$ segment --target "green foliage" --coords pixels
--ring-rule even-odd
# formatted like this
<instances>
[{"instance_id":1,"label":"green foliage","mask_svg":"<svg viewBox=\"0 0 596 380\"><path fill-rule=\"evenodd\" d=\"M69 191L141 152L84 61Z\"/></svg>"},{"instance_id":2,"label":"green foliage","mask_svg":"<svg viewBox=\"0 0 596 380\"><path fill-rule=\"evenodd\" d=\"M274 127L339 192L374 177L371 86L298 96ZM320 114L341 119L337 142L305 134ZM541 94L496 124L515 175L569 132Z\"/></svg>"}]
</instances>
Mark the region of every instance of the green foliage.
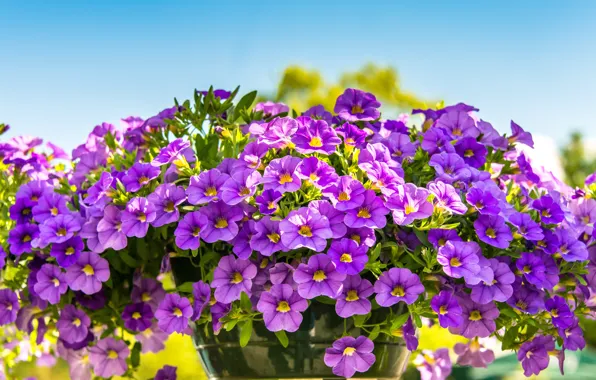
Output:
<instances>
[{"instance_id":1,"label":"green foliage","mask_svg":"<svg viewBox=\"0 0 596 380\"><path fill-rule=\"evenodd\" d=\"M586 177L596 171L596 158L588 158L585 151L585 146L582 134L578 132L575 132L571 135L570 140L561 150L561 161L565 175L566 183L573 187L583 187Z\"/></svg>"}]
</instances>

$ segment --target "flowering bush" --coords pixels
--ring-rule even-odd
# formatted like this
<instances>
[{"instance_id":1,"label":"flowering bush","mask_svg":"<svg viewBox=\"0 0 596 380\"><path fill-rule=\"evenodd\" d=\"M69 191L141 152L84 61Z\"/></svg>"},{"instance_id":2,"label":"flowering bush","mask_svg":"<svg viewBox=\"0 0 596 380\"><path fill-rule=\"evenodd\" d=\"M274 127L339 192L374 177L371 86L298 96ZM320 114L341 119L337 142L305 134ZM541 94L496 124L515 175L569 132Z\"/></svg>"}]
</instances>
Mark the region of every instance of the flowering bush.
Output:
<instances>
[{"instance_id":1,"label":"flowering bush","mask_svg":"<svg viewBox=\"0 0 596 380\"><path fill-rule=\"evenodd\" d=\"M106 123L96 126L85 143L72 151L73 171L33 176L19 188L9 214L14 224L6 241L8 255L2 254L3 280L0 292L0 324L36 335L37 345L46 342L47 351L68 360L72 378L133 376L142 352L158 352L169 333L190 334L190 328L208 324L214 331L240 329L240 345L248 344L255 323L263 323L285 346L302 321L302 314L314 301L334 305L338 316L346 319L344 335L325 351L324 361L338 377L367 371L375 361L374 342L379 336L402 337L409 351L418 350L417 331L424 318L470 340L455 347L459 364L484 367L495 359L478 338L495 337L505 350L516 350L526 375L537 374L548 365L549 353L564 358L564 351L582 349L585 344L578 316L591 316L591 293L596 290L595 252L596 187L573 190L531 163L517 147L533 145L532 136L512 121L510 137L499 134L489 123L474 117L475 108L461 103L436 110L413 110L424 118L420 127L410 127L407 114L396 120L380 120L379 103L372 94L349 88L338 98L333 114L321 107L313 107L300 116L283 104L268 102L251 107L257 94L249 93L234 104L238 89L231 93L221 90L194 93L194 102L186 101L145 120L135 117L126 118L124 131ZM28 164L44 173L49 156L30 153L34 143L13 141L1 146L5 164L19 163L4 180L22 177ZM170 270L171 257L188 257L202 280L165 290L160 281ZM448 351L420 352L415 362L426 379L445 378L452 369ZM176 368L167 366L156 375L157 379L173 378ZM13 328L3 344L9 347L19 334ZM351 327L358 327L367 336L351 336Z\"/></svg>"}]
</instances>

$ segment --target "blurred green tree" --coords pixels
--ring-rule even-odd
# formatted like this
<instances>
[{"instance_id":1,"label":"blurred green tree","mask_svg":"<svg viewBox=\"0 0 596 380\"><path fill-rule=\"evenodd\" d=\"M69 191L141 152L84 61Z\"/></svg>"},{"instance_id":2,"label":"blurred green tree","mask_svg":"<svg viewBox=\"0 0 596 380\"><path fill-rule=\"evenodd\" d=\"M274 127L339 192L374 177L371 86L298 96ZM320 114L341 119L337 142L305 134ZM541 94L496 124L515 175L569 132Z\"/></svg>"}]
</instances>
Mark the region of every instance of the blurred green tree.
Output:
<instances>
[{"instance_id":1,"label":"blurred green tree","mask_svg":"<svg viewBox=\"0 0 596 380\"><path fill-rule=\"evenodd\" d=\"M596 171L596 158L588 158L585 151L585 145L583 137L580 132L575 132L571 134L569 142L561 149L561 161L565 175L565 180L570 186L575 187L577 186L582 187L587 176Z\"/></svg>"}]
</instances>

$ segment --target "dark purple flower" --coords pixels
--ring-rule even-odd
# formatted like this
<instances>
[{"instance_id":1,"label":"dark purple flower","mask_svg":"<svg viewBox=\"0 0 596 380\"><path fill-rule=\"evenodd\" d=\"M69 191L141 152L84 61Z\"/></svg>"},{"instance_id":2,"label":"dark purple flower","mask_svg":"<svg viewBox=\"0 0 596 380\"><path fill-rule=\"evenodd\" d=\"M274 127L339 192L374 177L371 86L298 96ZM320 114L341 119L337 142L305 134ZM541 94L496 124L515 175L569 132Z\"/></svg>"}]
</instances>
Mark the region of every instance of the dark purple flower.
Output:
<instances>
[{"instance_id":1,"label":"dark purple flower","mask_svg":"<svg viewBox=\"0 0 596 380\"><path fill-rule=\"evenodd\" d=\"M302 154L307 154L318 153L328 155L334 153L337 145L341 144L341 140L333 129L323 120L314 120L305 116L297 118L298 124L298 130L292 137L292 143L294 143L296 151Z\"/></svg>"},{"instance_id":2,"label":"dark purple flower","mask_svg":"<svg viewBox=\"0 0 596 380\"><path fill-rule=\"evenodd\" d=\"M270 256L276 252L286 250L286 248L281 240L280 222L269 217L265 216L255 224L256 233L250 241L250 247L264 256Z\"/></svg>"},{"instance_id":3,"label":"dark purple flower","mask_svg":"<svg viewBox=\"0 0 596 380\"><path fill-rule=\"evenodd\" d=\"M402 338L405 340L407 350L412 351L417 350L418 346L418 339L416 334L416 330L412 322L412 318L408 316L408 318L404 325L396 329L391 329L391 335Z\"/></svg>"},{"instance_id":4,"label":"dark purple flower","mask_svg":"<svg viewBox=\"0 0 596 380\"><path fill-rule=\"evenodd\" d=\"M17 224L22 224L27 223L32 221L33 217L32 210L35 205L35 203L29 199L24 199L20 198L22 199L17 199L13 205L9 207L9 215L11 219L17 222Z\"/></svg>"},{"instance_id":5,"label":"dark purple flower","mask_svg":"<svg viewBox=\"0 0 596 380\"><path fill-rule=\"evenodd\" d=\"M239 206L229 206L222 202L218 202L214 203L210 203L203 207L198 211L207 218L207 223L204 228L201 229L201 238L208 243L212 243L220 240L223 241L231 241L237 234L239 229L237 223L239 221L244 217L242 210Z\"/></svg>"},{"instance_id":6,"label":"dark purple flower","mask_svg":"<svg viewBox=\"0 0 596 380\"><path fill-rule=\"evenodd\" d=\"M355 241L358 245L364 245L368 247L373 247L376 241L374 229L363 227L356 229L348 228L345 234L346 237L350 239Z\"/></svg>"},{"instance_id":7,"label":"dark purple flower","mask_svg":"<svg viewBox=\"0 0 596 380\"><path fill-rule=\"evenodd\" d=\"M532 207L539 212L541 221L546 224L557 224L563 221L565 217L563 212L560 206L551 196L545 195L540 198L533 201Z\"/></svg>"},{"instance_id":8,"label":"dark purple flower","mask_svg":"<svg viewBox=\"0 0 596 380\"><path fill-rule=\"evenodd\" d=\"M195 205L216 201L221 198L221 190L225 182L229 179L229 175L221 172L217 169L211 169L201 173L197 176L191 176L189 185L186 190L186 195L187 193L189 203Z\"/></svg>"},{"instance_id":9,"label":"dark purple flower","mask_svg":"<svg viewBox=\"0 0 596 380\"><path fill-rule=\"evenodd\" d=\"M273 159L265 169L261 182L264 184L264 190L272 189L282 193L289 192L293 192L297 190L301 187L301 181L296 172L296 168L301 161L301 158L290 156L285 156L282 158Z\"/></svg>"},{"instance_id":10,"label":"dark purple flower","mask_svg":"<svg viewBox=\"0 0 596 380\"><path fill-rule=\"evenodd\" d=\"M516 309L525 313L532 314L536 314L540 311L544 309L544 301L543 296L541 293L530 286L526 285L520 285L516 287L514 285L514 291L511 297L506 301L510 306Z\"/></svg>"},{"instance_id":11,"label":"dark purple flower","mask_svg":"<svg viewBox=\"0 0 596 380\"><path fill-rule=\"evenodd\" d=\"M485 304L493 301L504 302L508 300L513 293L513 289L512 285L515 280L515 276L506 263L501 262L496 259L490 259L490 267L494 274L494 279L490 282L482 281L478 284L472 287L471 298L473 301L481 304Z\"/></svg>"},{"instance_id":12,"label":"dark purple flower","mask_svg":"<svg viewBox=\"0 0 596 380\"><path fill-rule=\"evenodd\" d=\"M17 225L9 231L7 242L10 246L10 251L13 255L18 256L32 251L32 240L37 239L39 235L39 230L37 225L28 223L24 224Z\"/></svg>"},{"instance_id":13,"label":"dark purple flower","mask_svg":"<svg viewBox=\"0 0 596 380\"><path fill-rule=\"evenodd\" d=\"M0 326L12 323L16 321L18 310L19 312L19 302L16 293L9 289L0 289Z\"/></svg>"},{"instance_id":14,"label":"dark purple flower","mask_svg":"<svg viewBox=\"0 0 596 380\"><path fill-rule=\"evenodd\" d=\"M37 273L36 277L37 281L34 287L35 293L42 299L47 301L52 304L56 304L60 302L61 295L65 293L68 289L67 279L59 267L51 264L44 264Z\"/></svg>"},{"instance_id":15,"label":"dark purple flower","mask_svg":"<svg viewBox=\"0 0 596 380\"><path fill-rule=\"evenodd\" d=\"M433 155L428 164L435 169L436 174L436 178L450 184L459 181L465 181L470 178L472 174L465 162L458 154L442 152Z\"/></svg>"},{"instance_id":16,"label":"dark purple flower","mask_svg":"<svg viewBox=\"0 0 596 380\"><path fill-rule=\"evenodd\" d=\"M511 121L511 127L512 135L508 139L510 143L521 143L526 145L534 149L534 144L532 136L529 132L524 131L520 126L513 121Z\"/></svg>"},{"instance_id":17,"label":"dark purple flower","mask_svg":"<svg viewBox=\"0 0 596 380\"><path fill-rule=\"evenodd\" d=\"M369 339L363 336L356 338L350 336L346 336L335 341L331 347L326 349L324 357L324 361L327 366L332 367L334 375L346 378L351 378L357 372L367 372L377 359L372 352L374 348L373 342Z\"/></svg>"},{"instance_id":18,"label":"dark purple flower","mask_svg":"<svg viewBox=\"0 0 596 380\"><path fill-rule=\"evenodd\" d=\"M428 350L423 350L414 360L414 364L420 373L421 380L444 380L448 378L452 370L452 363L449 354L449 350L446 348L441 348L433 352Z\"/></svg>"},{"instance_id":19,"label":"dark purple flower","mask_svg":"<svg viewBox=\"0 0 596 380\"><path fill-rule=\"evenodd\" d=\"M183 187L172 184L162 184L157 187L154 192L147 197L148 202L154 205L156 217L151 223L152 226L158 227L178 221L180 214L177 206L184 202L186 199L186 194Z\"/></svg>"},{"instance_id":20,"label":"dark purple flower","mask_svg":"<svg viewBox=\"0 0 596 380\"><path fill-rule=\"evenodd\" d=\"M350 275L344 279L342 293L337 298L335 309L337 314L344 319L354 315L367 315L371 310L371 303L367 297L371 296L374 292L374 288L370 281L363 279L357 275Z\"/></svg>"},{"instance_id":21,"label":"dark purple flower","mask_svg":"<svg viewBox=\"0 0 596 380\"><path fill-rule=\"evenodd\" d=\"M236 259L231 255L228 255L221 258L214 272L214 278L211 283L211 287L216 289L214 295L218 302L227 304L240 299L241 292L245 292L249 297L251 295L252 279L257 275L257 267L248 260Z\"/></svg>"},{"instance_id":22,"label":"dark purple flower","mask_svg":"<svg viewBox=\"0 0 596 380\"><path fill-rule=\"evenodd\" d=\"M445 113L438 119L435 125L435 128L440 128L447 132L453 139L459 139L463 137L470 137L475 138L479 136L480 132L476 127L473 119L464 111L453 110Z\"/></svg>"},{"instance_id":23,"label":"dark purple flower","mask_svg":"<svg viewBox=\"0 0 596 380\"><path fill-rule=\"evenodd\" d=\"M90 206L98 204L105 206L110 200L109 196L114 188L113 186L115 179L110 172L102 172L100 178L87 190L87 194L84 199L84 203Z\"/></svg>"},{"instance_id":24,"label":"dark purple flower","mask_svg":"<svg viewBox=\"0 0 596 380\"><path fill-rule=\"evenodd\" d=\"M143 278L135 282L133 289L131 293L131 300L134 302L143 302L149 304L153 311L155 312L161 302L164 298L166 294L162 286L159 282L154 279L150 278Z\"/></svg>"},{"instance_id":25,"label":"dark purple flower","mask_svg":"<svg viewBox=\"0 0 596 380\"><path fill-rule=\"evenodd\" d=\"M188 326L189 321L193 313L193 310L188 299L175 293L166 294L166 295L155 312L155 318L157 319L159 328L165 332L170 334L174 332L183 333Z\"/></svg>"},{"instance_id":26,"label":"dark purple flower","mask_svg":"<svg viewBox=\"0 0 596 380\"><path fill-rule=\"evenodd\" d=\"M362 121L372 121L379 118L380 114L378 108L382 105L376 99L374 95L357 89L348 88L338 97L333 111L338 114L339 117L349 122Z\"/></svg>"},{"instance_id":27,"label":"dark purple flower","mask_svg":"<svg viewBox=\"0 0 596 380\"><path fill-rule=\"evenodd\" d=\"M248 259L251 255L253 250L250 245L251 239L255 236L257 232L255 228L256 221L252 220L249 220L243 223L238 233L234 239L231 243L233 247L233 252L241 259Z\"/></svg>"},{"instance_id":28,"label":"dark purple flower","mask_svg":"<svg viewBox=\"0 0 596 380\"><path fill-rule=\"evenodd\" d=\"M456 343L454 347L454 352L458 355L457 364L463 366L470 366L476 368L486 368L488 364L492 363L495 359L495 356L493 351L482 346L476 337L475 339L470 340L468 344Z\"/></svg>"},{"instance_id":29,"label":"dark purple flower","mask_svg":"<svg viewBox=\"0 0 596 380\"><path fill-rule=\"evenodd\" d=\"M525 252L521 254L521 256L516 262L516 267L523 275L528 282L541 288L543 287L546 280L546 267L540 257L533 253Z\"/></svg>"},{"instance_id":30,"label":"dark purple flower","mask_svg":"<svg viewBox=\"0 0 596 380\"><path fill-rule=\"evenodd\" d=\"M69 343L75 343L83 341L87 338L91 321L89 317L84 311L77 309L71 304L63 306L65 307L60 311L60 319L57 321L56 326L60 334L60 339Z\"/></svg>"},{"instance_id":31,"label":"dark purple flower","mask_svg":"<svg viewBox=\"0 0 596 380\"><path fill-rule=\"evenodd\" d=\"M98 341L97 344L89 349L89 360L96 376L107 378L114 376L120 376L124 374L128 368L126 361L130 354L130 350L124 341L116 340L113 338L106 338Z\"/></svg>"},{"instance_id":32,"label":"dark purple flower","mask_svg":"<svg viewBox=\"0 0 596 380\"><path fill-rule=\"evenodd\" d=\"M151 308L148 304L140 302L142 303L136 303L130 304L124 307L122 314L122 319L126 328L133 331L143 331L147 329L151 326L154 314Z\"/></svg>"},{"instance_id":33,"label":"dark purple flower","mask_svg":"<svg viewBox=\"0 0 596 380\"><path fill-rule=\"evenodd\" d=\"M344 219L344 223L349 227L354 228L367 227L380 229L385 227L386 223L386 219L385 215L389 214L389 209L385 207L382 199L377 196L375 192L371 190L367 190L364 194L364 200L362 204L356 208L348 210Z\"/></svg>"},{"instance_id":34,"label":"dark purple flower","mask_svg":"<svg viewBox=\"0 0 596 380\"><path fill-rule=\"evenodd\" d=\"M345 235L348 228L344 223L345 213L339 211L332 206L328 201L324 200L316 200L310 202L308 207L315 210L320 214L325 216L329 221L329 225L331 229L332 233L331 238L336 239L343 237Z\"/></svg>"},{"instance_id":35,"label":"dark purple flower","mask_svg":"<svg viewBox=\"0 0 596 380\"><path fill-rule=\"evenodd\" d=\"M513 238L510 228L502 217L497 215L480 215L474 223L474 227L479 239L484 242L495 247L503 249L508 248L510 243Z\"/></svg>"},{"instance_id":36,"label":"dark purple flower","mask_svg":"<svg viewBox=\"0 0 596 380\"><path fill-rule=\"evenodd\" d=\"M97 225L98 241L104 249L108 248L112 248L117 251L121 250L127 246L127 242L128 240L126 235L122 230L122 213L116 206L110 205L105 207L103 218L99 221Z\"/></svg>"},{"instance_id":37,"label":"dark purple flower","mask_svg":"<svg viewBox=\"0 0 596 380\"><path fill-rule=\"evenodd\" d=\"M91 310L97 310L102 309L105 305L107 301L105 293L102 291L89 295L82 292L75 292L75 298L78 303L82 306Z\"/></svg>"},{"instance_id":38,"label":"dark purple flower","mask_svg":"<svg viewBox=\"0 0 596 380\"><path fill-rule=\"evenodd\" d=\"M307 309L308 305L307 301L293 290L290 285L282 284L278 285L273 285L269 291L262 293L257 305L257 310L263 313L263 319L267 329L274 332L284 330L289 332L293 332L297 331L302 321L302 317L301 313Z\"/></svg>"},{"instance_id":39,"label":"dark purple flower","mask_svg":"<svg viewBox=\"0 0 596 380\"><path fill-rule=\"evenodd\" d=\"M351 239L343 238L342 239L333 241L327 253L328 255L336 266L336 270L340 273L351 275L355 275L361 272L368 261L367 253L368 249L365 245L360 245Z\"/></svg>"},{"instance_id":40,"label":"dark purple flower","mask_svg":"<svg viewBox=\"0 0 596 380\"><path fill-rule=\"evenodd\" d=\"M586 343L582 329L579 325L579 319L576 318L571 326L564 328L558 328L559 335L563 340L564 349L572 351L581 350L585 349Z\"/></svg>"},{"instance_id":41,"label":"dark purple flower","mask_svg":"<svg viewBox=\"0 0 596 380\"><path fill-rule=\"evenodd\" d=\"M433 205L428 201L429 191L423 188L420 188L411 183L405 183L407 184L397 186L387 201L386 206L393 211L393 218L396 224L401 225L407 225L418 219L424 219L432 215L433 211Z\"/></svg>"},{"instance_id":42,"label":"dark purple flower","mask_svg":"<svg viewBox=\"0 0 596 380\"><path fill-rule=\"evenodd\" d=\"M455 145L455 149L457 153L461 156L466 164L470 166L475 168L479 168L483 166L486 161L486 157L488 153L487 148L483 145L477 142L476 138L472 137L466 137L459 140Z\"/></svg>"},{"instance_id":43,"label":"dark purple flower","mask_svg":"<svg viewBox=\"0 0 596 380\"><path fill-rule=\"evenodd\" d=\"M107 281L110 277L110 273L108 261L102 258L98 254L91 252L82 252L76 262L67 268L65 279L71 289L76 291L79 290L86 294L93 294L99 292L102 286L102 283Z\"/></svg>"},{"instance_id":44,"label":"dark purple flower","mask_svg":"<svg viewBox=\"0 0 596 380\"><path fill-rule=\"evenodd\" d=\"M437 314L439 322L442 328L457 327L463 323L462 310L457 301L457 299L452 292L446 291L442 291L432 298L430 305L432 309Z\"/></svg>"},{"instance_id":45,"label":"dark purple flower","mask_svg":"<svg viewBox=\"0 0 596 380\"><path fill-rule=\"evenodd\" d=\"M152 180L158 177L160 173L160 168L153 166L149 163L145 163L137 162L130 168L128 170L125 176L122 178L122 182L128 192L135 192L139 190L146 185Z\"/></svg>"},{"instance_id":46,"label":"dark purple flower","mask_svg":"<svg viewBox=\"0 0 596 380\"><path fill-rule=\"evenodd\" d=\"M565 329L570 327L574 324L576 319L574 314L571 310L565 299L559 296L555 296L545 301L545 308L552 318L552 322L555 327Z\"/></svg>"},{"instance_id":47,"label":"dark purple flower","mask_svg":"<svg viewBox=\"0 0 596 380\"><path fill-rule=\"evenodd\" d=\"M527 240L532 241L541 241L544 237L542 229L538 223L532 220L531 216L528 214L516 212L508 217L508 221L517 228L517 233L521 236Z\"/></svg>"},{"instance_id":48,"label":"dark purple flower","mask_svg":"<svg viewBox=\"0 0 596 380\"><path fill-rule=\"evenodd\" d=\"M193 298L193 314L191 320L195 321L199 319L204 309L209 303L211 299L211 293L210 286L202 281L197 282L193 283L193 292L192 290Z\"/></svg>"},{"instance_id":49,"label":"dark purple flower","mask_svg":"<svg viewBox=\"0 0 596 380\"><path fill-rule=\"evenodd\" d=\"M499 200L494 197L489 191L485 191L481 189L476 187L471 187L466 194L466 201L477 211L481 214L498 215L501 211L499 204Z\"/></svg>"},{"instance_id":50,"label":"dark purple flower","mask_svg":"<svg viewBox=\"0 0 596 380\"><path fill-rule=\"evenodd\" d=\"M441 129L437 128L431 128L423 134L423 139L420 146L424 150L430 154L428 155L434 155L441 152L452 153L456 152L452 144L451 145L449 136Z\"/></svg>"},{"instance_id":51,"label":"dark purple flower","mask_svg":"<svg viewBox=\"0 0 596 380\"><path fill-rule=\"evenodd\" d=\"M200 235L203 228L207 225L208 221L206 216L197 211L195 211L187 214L181 219L175 231L174 232L176 245L181 249L192 249L190 250L198 249L200 245Z\"/></svg>"},{"instance_id":52,"label":"dark purple flower","mask_svg":"<svg viewBox=\"0 0 596 380\"><path fill-rule=\"evenodd\" d=\"M231 311L232 305L230 304L224 304L220 302L216 302L216 303L212 305L210 309L213 326L213 329L216 335L218 334L223 326L221 319L225 316Z\"/></svg>"},{"instance_id":53,"label":"dark purple flower","mask_svg":"<svg viewBox=\"0 0 596 380\"><path fill-rule=\"evenodd\" d=\"M155 157L151 163L152 166L158 167L163 165L172 163L177 166L187 166L187 163L195 161L194 153L189 142L179 138L169 143L166 147L162 148L159 154Z\"/></svg>"},{"instance_id":54,"label":"dark purple flower","mask_svg":"<svg viewBox=\"0 0 596 380\"><path fill-rule=\"evenodd\" d=\"M289 249L295 249L305 247L313 250L320 253L326 246L328 239L332 237L332 232L329 226L329 222L327 218L316 211L316 210L306 207L291 211L286 218L280 222L281 239L283 244Z\"/></svg>"},{"instance_id":55,"label":"dark purple flower","mask_svg":"<svg viewBox=\"0 0 596 380\"><path fill-rule=\"evenodd\" d=\"M307 157L297 166L296 170L297 176L301 179L306 180L317 188L319 189L323 189L331 184L336 182L339 178L335 171L335 169L325 162L320 160L315 157Z\"/></svg>"},{"instance_id":56,"label":"dark purple flower","mask_svg":"<svg viewBox=\"0 0 596 380\"><path fill-rule=\"evenodd\" d=\"M335 264L331 261L330 257L324 254L317 254L309 258L307 264L300 264L294 273L293 278L298 285L298 292L300 296L309 299L324 295L331 298L337 297L342 290L343 286L342 282L345 280L346 275L336 271Z\"/></svg>"},{"instance_id":57,"label":"dark purple flower","mask_svg":"<svg viewBox=\"0 0 596 380\"><path fill-rule=\"evenodd\" d=\"M295 268L290 265L286 263L278 263L269 269L270 280L272 284L285 284L290 285L295 289L297 285L293 279L293 275L295 270Z\"/></svg>"},{"instance_id":58,"label":"dark purple flower","mask_svg":"<svg viewBox=\"0 0 596 380\"><path fill-rule=\"evenodd\" d=\"M177 376L176 371L177 371L177 367L172 366L168 365L166 365L159 370L158 370L154 378L154 380L177 380Z\"/></svg>"},{"instance_id":59,"label":"dark purple flower","mask_svg":"<svg viewBox=\"0 0 596 380\"><path fill-rule=\"evenodd\" d=\"M330 199L336 209L340 211L345 211L359 207L364 202L365 196L365 190L363 184L349 175L339 177L337 183L329 186L323 190L323 195L329 199Z\"/></svg>"},{"instance_id":60,"label":"dark purple flower","mask_svg":"<svg viewBox=\"0 0 596 380\"><path fill-rule=\"evenodd\" d=\"M75 263L85 246L80 236L73 236L72 238L62 243L54 243L51 248L50 255L56 258L56 260L61 267L66 268Z\"/></svg>"},{"instance_id":61,"label":"dark purple flower","mask_svg":"<svg viewBox=\"0 0 596 380\"><path fill-rule=\"evenodd\" d=\"M365 144L365 140L367 136L367 133L359 128L355 125L347 123L345 123L336 129L337 134L343 137L344 145L351 147L363 148Z\"/></svg>"},{"instance_id":62,"label":"dark purple flower","mask_svg":"<svg viewBox=\"0 0 596 380\"><path fill-rule=\"evenodd\" d=\"M270 215L275 213L278 209L278 202L282 199L283 195L279 192L270 188L269 190L264 190L259 196L255 197L255 201L259 206L259 210L262 214L266 215Z\"/></svg>"},{"instance_id":63,"label":"dark purple flower","mask_svg":"<svg viewBox=\"0 0 596 380\"><path fill-rule=\"evenodd\" d=\"M36 222L41 223L48 219L56 216L60 214L66 214L70 212L67 206L65 197L59 194L52 192L45 192L39 200L37 204L30 210ZM31 217L29 214L28 221ZM19 201L17 200L16 206Z\"/></svg>"},{"instance_id":64,"label":"dark purple flower","mask_svg":"<svg viewBox=\"0 0 596 380\"><path fill-rule=\"evenodd\" d=\"M460 237L455 229L430 229L428 235L428 239L431 244L437 249L441 248L446 244L451 241L462 241L461 237Z\"/></svg>"},{"instance_id":65,"label":"dark purple flower","mask_svg":"<svg viewBox=\"0 0 596 380\"><path fill-rule=\"evenodd\" d=\"M528 377L532 375L538 375L543 370L547 368L549 364L549 352L555 350L555 343L552 336L536 335L533 340L524 342L518 351L517 356L518 359L521 363L524 370L524 375Z\"/></svg>"},{"instance_id":66,"label":"dark purple flower","mask_svg":"<svg viewBox=\"0 0 596 380\"><path fill-rule=\"evenodd\" d=\"M6 252L2 246L0 244L0 270L3 270L5 266L6 262Z\"/></svg>"},{"instance_id":67,"label":"dark purple flower","mask_svg":"<svg viewBox=\"0 0 596 380\"><path fill-rule=\"evenodd\" d=\"M430 192L435 195L434 200L437 208L449 211L455 214L464 215L468 210L468 209L463 202L457 190L452 185L439 181L434 182L430 182L427 186Z\"/></svg>"},{"instance_id":68,"label":"dark purple flower","mask_svg":"<svg viewBox=\"0 0 596 380\"><path fill-rule=\"evenodd\" d=\"M250 169L246 169L244 170L239 170L233 173L229 179L225 182L221 189L221 198L227 205L235 205L245 200L255 194L257 186L261 180L261 175L258 171Z\"/></svg>"},{"instance_id":69,"label":"dark purple flower","mask_svg":"<svg viewBox=\"0 0 596 380\"><path fill-rule=\"evenodd\" d=\"M38 247L43 248L52 243L62 243L68 240L82 228L81 221L75 214L61 214L49 219L39 226L39 230Z\"/></svg>"},{"instance_id":70,"label":"dark purple flower","mask_svg":"<svg viewBox=\"0 0 596 380\"><path fill-rule=\"evenodd\" d=\"M558 252L564 260L568 262L583 261L587 260L589 255L587 249L586 244L574 237L568 230L564 229L559 229L556 231L556 235L559 241Z\"/></svg>"},{"instance_id":71,"label":"dark purple flower","mask_svg":"<svg viewBox=\"0 0 596 380\"><path fill-rule=\"evenodd\" d=\"M419 277L406 268L391 268L390 270L383 272L374 285L375 292L377 293L376 300L379 305L384 307L388 307L403 301L407 304L411 304L417 300L420 294L424 292L424 287L421 283Z\"/></svg>"},{"instance_id":72,"label":"dark purple flower","mask_svg":"<svg viewBox=\"0 0 596 380\"><path fill-rule=\"evenodd\" d=\"M302 114L303 116L307 116L313 119L323 120L330 124L332 123L332 115L330 112L326 111L323 105L317 105L311 107Z\"/></svg>"},{"instance_id":73,"label":"dark purple flower","mask_svg":"<svg viewBox=\"0 0 596 380\"><path fill-rule=\"evenodd\" d=\"M412 143L408 134L398 133L391 133L385 142L384 142L388 147L391 153L391 156L397 161L401 163L403 160L408 159L415 156L416 150L416 145Z\"/></svg>"},{"instance_id":74,"label":"dark purple flower","mask_svg":"<svg viewBox=\"0 0 596 380\"><path fill-rule=\"evenodd\" d=\"M489 337L496 329L495 319L501 314L493 302L485 304L479 304L472 301L467 298L462 298L458 297L458 302L462 310L463 323L457 327L450 327L449 329L451 333L464 336L468 338L481 337Z\"/></svg>"},{"instance_id":75,"label":"dark purple flower","mask_svg":"<svg viewBox=\"0 0 596 380\"><path fill-rule=\"evenodd\" d=\"M480 142L486 146L492 147L495 149L505 151L508 146L508 141L504 136L500 135L498 131L489 123L480 119L477 123L477 127L480 131L481 135Z\"/></svg>"}]
</instances>

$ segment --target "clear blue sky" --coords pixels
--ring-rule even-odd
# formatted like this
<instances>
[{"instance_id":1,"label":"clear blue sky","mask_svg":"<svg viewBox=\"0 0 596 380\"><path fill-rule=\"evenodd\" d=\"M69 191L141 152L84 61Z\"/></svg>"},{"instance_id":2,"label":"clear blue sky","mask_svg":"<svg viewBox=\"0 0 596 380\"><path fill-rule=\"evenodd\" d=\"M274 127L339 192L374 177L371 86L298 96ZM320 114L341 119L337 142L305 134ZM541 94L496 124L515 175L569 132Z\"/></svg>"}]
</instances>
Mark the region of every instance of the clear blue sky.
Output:
<instances>
[{"instance_id":1,"label":"clear blue sky","mask_svg":"<svg viewBox=\"0 0 596 380\"><path fill-rule=\"evenodd\" d=\"M299 64L320 69L331 80L345 69L354 69L369 61L397 66L401 74L404 87L422 96L444 99L449 102L465 101L481 108L480 116L504 132L511 118L531 131L563 141L573 127L596 138L596 125L593 114L596 83L596 2L592 1L380 1L206 1L14 1L0 0L0 120L12 124L13 133L38 135L70 149L81 142L93 126L103 121L115 122L129 115L150 116L171 104L174 97L187 98L194 88L206 88L210 85L229 89L240 83L244 92L254 89L271 91L286 64Z\"/></svg>"}]
</instances>

